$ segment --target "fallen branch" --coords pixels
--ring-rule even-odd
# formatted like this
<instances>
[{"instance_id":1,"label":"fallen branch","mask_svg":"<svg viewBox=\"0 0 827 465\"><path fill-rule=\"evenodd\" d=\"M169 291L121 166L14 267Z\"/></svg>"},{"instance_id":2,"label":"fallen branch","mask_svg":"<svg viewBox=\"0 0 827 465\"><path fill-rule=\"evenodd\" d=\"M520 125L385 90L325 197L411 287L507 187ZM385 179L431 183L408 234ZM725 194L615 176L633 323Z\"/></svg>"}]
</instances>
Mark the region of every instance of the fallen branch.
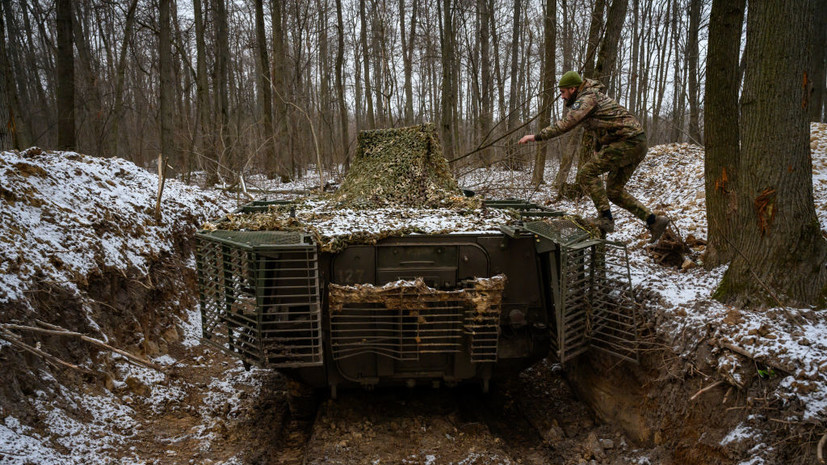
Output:
<instances>
[{"instance_id":1,"label":"fallen branch","mask_svg":"<svg viewBox=\"0 0 827 465\"><path fill-rule=\"evenodd\" d=\"M708 391L722 384L724 382L721 380L719 380L700 390L690 398L690 401L693 401L703 393Z\"/></svg>"},{"instance_id":2,"label":"fallen branch","mask_svg":"<svg viewBox=\"0 0 827 465\"><path fill-rule=\"evenodd\" d=\"M37 323L45 327L41 328L32 326L12 324L9 323L0 325L2 329L11 334L9 330L28 331L51 335L76 337L87 342L123 356L128 360L139 365L162 372L160 368L148 361L111 346L97 339L85 335L81 333L70 331L64 328L46 323L38 320Z\"/></svg>"},{"instance_id":3,"label":"fallen branch","mask_svg":"<svg viewBox=\"0 0 827 465\"><path fill-rule=\"evenodd\" d=\"M720 342L720 346L722 347L751 359L759 361L764 364L783 372L792 374L798 371L798 367L782 366L783 364L777 361L768 361L765 359L759 360L754 354L743 348L736 346L732 343Z\"/></svg>"},{"instance_id":4,"label":"fallen branch","mask_svg":"<svg viewBox=\"0 0 827 465\"><path fill-rule=\"evenodd\" d=\"M823 455L823 451L824 447L827 442L827 431L821 438L817 446L817 457L820 463L824 464L825 460Z\"/></svg>"},{"instance_id":5,"label":"fallen branch","mask_svg":"<svg viewBox=\"0 0 827 465\"><path fill-rule=\"evenodd\" d=\"M69 368L83 373L90 374L90 371L77 365L65 361L57 357L47 353L36 347L34 347L21 341L19 335L13 333L4 328L0 328L0 338L4 339L14 346L42 358L47 362Z\"/></svg>"}]
</instances>

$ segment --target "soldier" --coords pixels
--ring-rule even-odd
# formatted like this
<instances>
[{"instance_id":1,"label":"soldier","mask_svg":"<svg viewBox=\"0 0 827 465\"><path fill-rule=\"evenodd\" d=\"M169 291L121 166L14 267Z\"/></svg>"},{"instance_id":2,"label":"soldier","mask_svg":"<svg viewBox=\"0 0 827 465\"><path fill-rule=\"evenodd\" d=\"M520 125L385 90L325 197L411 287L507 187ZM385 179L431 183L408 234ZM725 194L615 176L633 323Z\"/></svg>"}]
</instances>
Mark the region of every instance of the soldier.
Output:
<instances>
[{"instance_id":1,"label":"soldier","mask_svg":"<svg viewBox=\"0 0 827 465\"><path fill-rule=\"evenodd\" d=\"M625 185L647 152L646 136L638 120L627 110L603 93L604 86L596 80L582 79L576 71L567 71L561 78L558 84L560 94L569 110L566 116L537 133L523 136L518 143L546 140L560 136L582 123L585 129L594 132L597 146L595 156L581 167L577 175L577 182L587 190L599 213L594 220L595 225L608 234L614 231L614 223L609 201L627 210L644 222L651 235L650 243L657 241L666 229L670 219L655 214L626 191ZM599 176L607 171L608 175L605 189Z\"/></svg>"}]
</instances>

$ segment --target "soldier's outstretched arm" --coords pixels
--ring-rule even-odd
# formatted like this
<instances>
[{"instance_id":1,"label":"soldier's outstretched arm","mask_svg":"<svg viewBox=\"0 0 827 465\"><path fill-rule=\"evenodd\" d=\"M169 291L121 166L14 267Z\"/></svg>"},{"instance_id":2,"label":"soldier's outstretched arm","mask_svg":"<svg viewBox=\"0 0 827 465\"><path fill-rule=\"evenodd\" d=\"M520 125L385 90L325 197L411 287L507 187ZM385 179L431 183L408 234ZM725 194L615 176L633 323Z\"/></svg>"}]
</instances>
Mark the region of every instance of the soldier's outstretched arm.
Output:
<instances>
[{"instance_id":1,"label":"soldier's outstretched arm","mask_svg":"<svg viewBox=\"0 0 827 465\"><path fill-rule=\"evenodd\" d=\"M570 108L570 110L564 118L557 121L542 130L533 136L535 141L548 140L559 136L571 130L583 121L594 109L597 105L597 97L593 95L587 95L578 98Z\"/></svg>"}]
</instances>

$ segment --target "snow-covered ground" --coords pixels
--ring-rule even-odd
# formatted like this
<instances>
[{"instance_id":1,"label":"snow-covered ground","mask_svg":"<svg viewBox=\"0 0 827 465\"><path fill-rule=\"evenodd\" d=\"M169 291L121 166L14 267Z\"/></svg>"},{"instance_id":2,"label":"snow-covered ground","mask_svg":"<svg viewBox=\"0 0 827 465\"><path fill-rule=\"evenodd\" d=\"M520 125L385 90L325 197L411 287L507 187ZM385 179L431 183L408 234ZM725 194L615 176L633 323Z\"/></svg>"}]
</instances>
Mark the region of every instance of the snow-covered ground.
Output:
<instances>
[{"instance_id":1,"label":"snow-covered ground","mask_svg":"<svg viewBox=\"0 0 827 465\"><path fill-rule=\"evenodd\" d=\"M219 198L218 190L205 191L174 181L167 181L162 203L163 224L157 225L153 217L158 177L128 162L117 158L98 158L67 152L43 152L36 150L0 153L0 305L26 301L26 293L38 281L47 280L79 293L78 286L89 274L105 268L146 271L150 258L169 252L180 222L189 222L189 227L222 214L233 199ZM827 418L827 312L822 309L775 308L763 312L731 308L709 299L723 272L723 267L709 272L698 266L682 270L655 265L646 248L648 234L638 220L615 208L616 231L610 238L626 243L630 253L633 285L653 290L660 298L658 305L647 306L648 315L656 323L658 332L673 343L676 354L686 355L694 349L682 336L690 333L714 341L719 373L738 382L738 361L725 348L740 350L781 373L784 378L769 395L801 407L787 422L824 423ZM115 463L110 452L119 444L129 444L136 427L136 407L126 405L111 392L95 393L72 392L46 373L38 374L66 399L61 407L38 401L39 393L31 400L46 421L36 431L11 414L0 417L0 464ZM682 143L653 147L627 187L644 203L664 211L673 219L682 235L705 239L706 220L703 187L703 153L701 148ZM584 216L592 216L594 207L588 199L555 202L556 193L545 187L530 189L530 173L492 169L467 173L458 182L465 187L486 184L492 198L519 197ZM140 408L157 409L182 397L187 384L169 379L165 374L120 362L113 390L134 378L149 389ZM811 140L815 205L823 230L827 230L827 124L813 124ZM195 346L200 332L197 310L189 308L187 321L181 321L185 345ZM215 379L214 394L204 405L233 405L234 387ZM284 191L300 191L315 186L319 178L309 175L297 183L277 186ZM740 441L745 431L758 443L762 431L745 423L725 440ZM228 367L242 383L255 384L252 373L245 376L239 366ZM204 429L191 432L209 450L210 431ZM139 450L120 463L146 463ZM69 410L82 410L90 421L79 423ZM166 355L153 361L167 367L177 361ZM550 163L546 171L549 184L557 168ZM365 222L354 213L349 222ZM0 348L9 344L0 338Z\"/></svg>"}]
</instances>

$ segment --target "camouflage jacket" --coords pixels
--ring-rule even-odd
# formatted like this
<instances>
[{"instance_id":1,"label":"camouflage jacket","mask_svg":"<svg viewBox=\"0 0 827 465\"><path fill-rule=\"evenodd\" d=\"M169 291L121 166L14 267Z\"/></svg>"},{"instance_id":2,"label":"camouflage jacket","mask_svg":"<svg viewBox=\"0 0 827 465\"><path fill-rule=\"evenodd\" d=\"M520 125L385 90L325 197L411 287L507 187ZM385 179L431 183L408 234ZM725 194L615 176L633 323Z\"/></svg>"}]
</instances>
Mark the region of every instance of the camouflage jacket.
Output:
<instances>
[{"instance_id":1,"label":"camouflage jacket","mask_svg":"<svg viewBox=\"0 0 827 465\"><path fill-rule=\"evenodd\" d=\"M594 131L598 141L604 144L614 141L636 136L644 132L640 123L629 111L601 92L606 88L599 81L586 79L578 90L577 97L566 116L535 134L535 140L547 140L561 135L582 123L585 129Z\"/></svg>"}]
</instances>

